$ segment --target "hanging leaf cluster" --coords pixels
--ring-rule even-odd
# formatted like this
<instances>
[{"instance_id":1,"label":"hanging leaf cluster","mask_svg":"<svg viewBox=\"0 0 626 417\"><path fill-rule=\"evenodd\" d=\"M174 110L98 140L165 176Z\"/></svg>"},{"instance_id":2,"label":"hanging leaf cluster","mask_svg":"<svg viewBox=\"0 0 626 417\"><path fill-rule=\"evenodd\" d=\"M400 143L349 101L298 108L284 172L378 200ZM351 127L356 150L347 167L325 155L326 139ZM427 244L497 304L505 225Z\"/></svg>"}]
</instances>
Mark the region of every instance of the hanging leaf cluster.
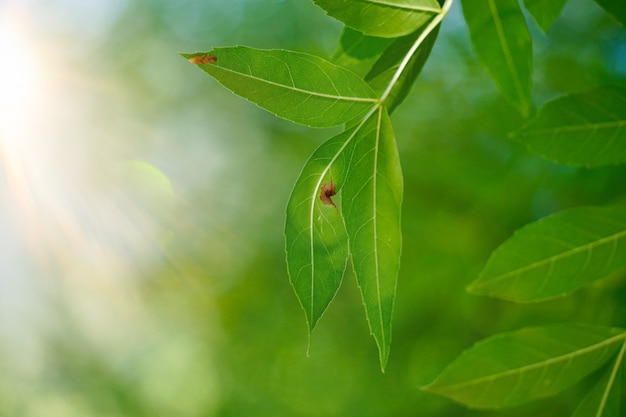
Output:
<instances>
[{"instance_id":1,"label":"hanging leaf cluster","mask_svg":"<svg viewBox=\"0 0 626 417\"><path fill-rule=\"evenodd\" d=\"M350 260L360 289L369 327L378 347L381 369L387 364L392 336L392 319L401 251L400 217L403 189L402 172L389 115L404 101L424 65L437 38L441 22L449 11L453 0L314 0L328 15L346 24L336 54L331 60L288 50L261 50L240 46L182 55L231 91L280 117L302 125L319 128L342 125L344 130L318 147L305 164L287 203L285 230L287 270L311 332L336 295ZM526 122L509 136L536 154L562 164L590 168L626 163L626 89L622 86L599 86L587 92L576 92L550 101L537 111L532 100L533 44L525 14L530 14L542 31L548 32L567 0L461 0L462 10L476 56L498 88ZM472 408L494 409L512 406L558 393L593 373L596 384L582 400L573 417L612 416L625 412L620 403L623 384L626 331L620 328L567 323L549 326L526 328L490 337L466 351L423 390L448 397ZM493 252L480 276L468 287L469 292L521 303L532 303L563 296L596 281L626 271L626 206L576 207L525 226ZM596 0L622 27L626 22L626 1Z\"/></svg>"},{"instance_id":2,"label":"hanging leaf cluster","mask_svg":"<svg viewBox=\"0 0 626 417\"><path fill-rule=\"evenodd\" d=\"M317 56L286 50L261 50L240 46L182 55L236 94L280 117L302 125L319 128L343 125L344 131L321 145L308 160L295 184L287 205L285 231L287 265L290 281L304 311L309 330L313 329L337 293L350 259L360 289L370 330L378 346L381 368L385 368L391 343L392 319L401 251L401 229L400 218L403 190L402 171L389 114L404 100L426 61L438 32L439 25L449 9L451 0L441 4L434 0L391 0L387 1L317 0L317 4L331 16L346 24L340 48L332 62ZM350 66L350 60L363 61L359 57L365 50L370 63L359 70Z\"/></svg>"}]
</instances>

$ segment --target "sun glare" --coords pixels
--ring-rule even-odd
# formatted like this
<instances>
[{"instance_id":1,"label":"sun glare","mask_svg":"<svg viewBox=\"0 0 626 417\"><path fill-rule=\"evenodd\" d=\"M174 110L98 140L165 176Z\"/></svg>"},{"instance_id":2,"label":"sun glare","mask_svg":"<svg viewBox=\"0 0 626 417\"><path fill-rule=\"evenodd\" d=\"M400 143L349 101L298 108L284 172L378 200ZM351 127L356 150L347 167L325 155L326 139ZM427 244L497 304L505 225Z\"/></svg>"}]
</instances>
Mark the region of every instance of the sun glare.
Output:
<instances>
[{"instance_id":1,"label":"sun glare","mask_svg":"<svg viewBox=\"0 0 626 417\"><path fill-rule=\"evenodd\" d=\"M34 208L32 201L34 197L29 193L30 167L34 164L27 158L33 147L32 139L36 134L37 117L41 104L38 100L39 93L42 88L42 64L36 60L37 52L34 41L29 38L25 15L17 9L8 6L4 9L0 9L0 167L4 172L17 209L28 217Z\"/></svg>"},{"instance_id":2,"label":"sun glare","mask_svg":"<svg viewBox=\"0 0 626 417\"><path fill-rule=\"evenodd\" d=\"M43 65L36 60L37 52L29 42L24 29L19 27L20 18L4 12L0 19L0 133L3 142L17 140L19 136L24 134L29 121L29 113L36 102L38 89L41 83L40 72Z\"/></svg>"}]
</instances>

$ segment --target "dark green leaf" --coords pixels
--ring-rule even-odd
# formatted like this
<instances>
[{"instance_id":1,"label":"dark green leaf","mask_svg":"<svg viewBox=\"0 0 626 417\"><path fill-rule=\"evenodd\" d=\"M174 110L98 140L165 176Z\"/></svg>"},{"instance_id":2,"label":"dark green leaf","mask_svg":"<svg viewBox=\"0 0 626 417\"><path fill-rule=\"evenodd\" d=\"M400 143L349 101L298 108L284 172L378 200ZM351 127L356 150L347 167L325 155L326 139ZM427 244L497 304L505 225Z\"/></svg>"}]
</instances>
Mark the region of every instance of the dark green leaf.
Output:
<instances>
[{"instance_id":1,"label":"dark green leaf","mask_svg":"<svg viewBox=\"0 0 626 417\"><path fill-rule=\"evenodd\" d=\"M441 8L436 0L314 0L314 2L327 12L331 16L341 21L350 27L368 35L383 37L398 37L412 33L428 23L433 17L441 12Z\"/></svg>"},{"instance_id":2,"label":"dark green leaf","mask_svg":"<svg viewBox=\"0 0 626 417\"><path fill-rule=\"evenodd\" d=\"M318 57L302 53L283 50L261 50L241 47L217 48L205 54L181 54L188 59L201 55L210 55L216 57L215 63L199 64L199 67L235 93L255 103L280 117L305 125L315 127L326 127L338 125L365 114L377 100L375 94L365 82L353 73Z\"/></svg>"},{"instance_id":3,"label":"dark green leaf","mask_svg":"<svg viewBox=\"0 0 626 417\"><path fill-rule=\"evenodd\" d=\"M419 36L422 32L422 29L410 35L396 39L385 51L366 76L365 79L377 93L382 94L386 89L402 61ZM392 113L395 108L405 99L426 62L434 44L438 34L440 26L438 25L424 40L420 45L402 74L393 87L385 102L388 112Z\"/></svg>"},{"instance_id":4,"label":"dark green leaf","mask_svg":"<svg viewBox=\"0 0 626 417\"><path fill-rule=\"evenodd\" d=\"M496 297L518 302L536 302L566 294L580 287L626 269L626 207L622 206L593 208L583 207L561 212L548 217L519 229L513 236L494 251L479 277L468 289L471 293Z\"/></svg>"},{"instance_id":5,"label":"dark green leaf","mask_svg":"<svg viewBox=\"0 0 626 417\"><path fill-rule=\"evenodd\" d=\"M349 238L353 266L362 295L370 328L379 348L381 365L383 369L387 361L391 340L391 326L401 248L400 218L402 195L402 173L391 124L385 110L381 108L372 114L358 131L343 191L342 206Z\"/></svg>"},{"instance_id":6,"label":"dark green leaf","mask_svg":"<svg viewBox=\"0 0 626 417\"><path fill-rule=\"evenodd\" d=\"M532 41L526 25L526 22L517 0L462 0L463 11L470 33L471 41L478 58L482 65L487 69L498 88L518 109L523 116L528 116L532 110L531 92L532 58Z\"/></svg>"},{"instance_id":7,"label":"dark green leaf","mask_svg":"<svg viewBox=\"0 0 626 417\"><path fill-rule=\"evenodd\" d=\"M559 324L542 327L527 328L494 336L480 342L464 352L437 377L434 382L424 388L426 391L446 396L473 408L501 408L513 406L536 399L553 395L565 389L600 367L613 357L624 342L625 335L622 329L595 326L571 324Z\"/></svg>"},{"instance_id":8,"label":"dark green leaf","mask_svg":"<svg viewBox=\"0 0 626 417\"><path fill-rule=\"evenodd\" d=\"M604 372L602 376L591 391L585 397L576 410L572 417L620 417L620 412L621 398L623 394L623 366L624 352L626 348L626 342L622 342L622 347L619 353L613 362Z\"/></svg>"},{"instance_id":9,"label":"dark green leaf","mask_svg":"<svg viewBox=\"0 0 626 417\"><path fill-rule=\"evenodd\" d=\"M338 49L333 57L333 62L338 65L348 69L363 77L388 46L392 43L393 39L368 36L361 33L348 27L344 27L339 44Z\"/></svg>"},{"instance_id":10,"label":"dark green leaf","mask_svg":"<svg viewBox=\"0 0 626 417\"><path fill-rule=\"evenodd\" d=\"M537 23L543 32L547 32L554 21L559 15L567 0L524 0L525 6Z\"/></svg>"},{"instance_id":11,"label":"dark green leaf","mask_svg":"<svg viewBox=\"0 0 626 417\"><path fill-rule=\"evenodd\" d=\"M595 0L600 6L604 8L606 12L620 22L622 26L626 26L626 2L622 0Z\"/></svg>"},{"instance_id":12,"label":"dark green leaf","mask_svg":"<svg viewBox=\"0 0 626 417\"><path fill-rule=\"evenodd\" d=\"M348 257L348 242L343 220L339 209L322 201L321 196L324 186L332 183L339 192L345 178L347 166L346 155L346 147L351 145L355 132L351 129L329 140L317 149L306 164L296 183L287 207L285 231L287 260L290 281L305 312L310 330L313 328L334 297L342 281Z\"/></svg>"},{"instance_id":13,"label":"dark green leaf","mask_svg":"<svg viewBox=\"0 0 626 417\"><path fill-rule=\"evenodd\" d=\"M539 111L522 129L513 133L512 137L524 143L531 151L557 162L577 166L593 167L611 164L626 163L626 88L616 87L601 87L587 92L558 98L545 104Z\"/></svg>"}]
</instances>

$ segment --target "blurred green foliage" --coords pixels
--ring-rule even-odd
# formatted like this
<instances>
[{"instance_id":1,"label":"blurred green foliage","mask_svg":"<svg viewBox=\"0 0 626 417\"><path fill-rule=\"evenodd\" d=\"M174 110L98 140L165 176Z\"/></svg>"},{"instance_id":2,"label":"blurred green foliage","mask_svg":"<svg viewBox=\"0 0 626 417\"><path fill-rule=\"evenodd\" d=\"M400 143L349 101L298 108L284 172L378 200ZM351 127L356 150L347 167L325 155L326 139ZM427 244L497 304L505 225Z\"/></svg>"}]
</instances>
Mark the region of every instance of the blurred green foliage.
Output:
<instances>
[{"instance_id":1,"label":"blurred green foliage","mask_svg":"<svg viewBox=\"0 0 626 417\"><path fill-rule=\"evenodd\" d=\"M411 94L393 116L404 172L403 253L396 304L392 348L386 372L380 373L352 273L347 274L342 289L312 335L310 357L306 357L307 331L303 315L287 279L282 231L285 205L300 168L316 146L336 132L308 130L277 119L228 92L176 55L180 51L238 44L267 48L288 48L332 57L342 28L309 1L249 0L198 2L183 0L92 1L95 13L66 1L32 1L28 19L41 36L50 37L57 57L80 79L75 86L87 89L79 98L87 110L70 114L59 153L66 158L79 153L84 182L81 203L78 241L57 232L35 247L21 242L20 226L15 226L16 245L23 251L2 268L0 339L0 416L275 416L553 416L570 414L581 387L575 387L555 398L500 413L476 412L418 391L462 350L488 335L520 327L568 320L625 326L624 281L604 282L562 299L528 306L471 296L463 288L477 276L491 251L521 225L570 206L624 202L626 167L581 169L556 165L529 154L506 136L522 123L515 110L500 96L473 56L458 3L446 20L431 55ZM534 102L539 105L549 98L607 83L623 84L626 79L626 33L593 2L571 0L546 36L529 22L535 45ZM2 201L11 202L8 173L2 181ZM74 100L75 91L67 91L58 100ZM95 248L92 258L84 258L83 248ZM110 237L109 223L121 230ZM108 223L110 211L120 218Z\"/></svg>"}]
</instances>

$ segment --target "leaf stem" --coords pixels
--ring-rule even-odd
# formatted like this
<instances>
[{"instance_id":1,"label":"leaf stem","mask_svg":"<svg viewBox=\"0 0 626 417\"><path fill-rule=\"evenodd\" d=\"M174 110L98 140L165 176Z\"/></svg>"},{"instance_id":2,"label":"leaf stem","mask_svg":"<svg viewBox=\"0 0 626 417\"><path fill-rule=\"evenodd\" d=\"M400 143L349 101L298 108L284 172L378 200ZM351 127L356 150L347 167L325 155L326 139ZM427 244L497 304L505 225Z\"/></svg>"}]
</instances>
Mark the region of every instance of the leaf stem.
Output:
<instances>
[{"instance_id":1,"label":"leaf stem","mask_svg":"<svg viewBox=\"0 0 626 417\"><path fill-rule=\"evenodd\" d=\"M426 38L441 22L448 12L454 0L446 0L440 11L432 20L425 29L418 37L402 61L379 100L379 103L384 103L390 94L393 88L408 65L411 59L419 47Z\"/></svg>"},{"instance_id":2,"label":"leaf stem","mask_svg":"<svg viewBox=\"0 0 626 417\"><path fill-rule=\"evenodd\" d=\"M596 414L596 417L602 416L606 406L607 402L618 372L622 362L626 348L626 337L620 351L616 359L606 388L603 394L600 405ZM626 336L625 332L622 337Z\"/></svg>"}]
</instances>

